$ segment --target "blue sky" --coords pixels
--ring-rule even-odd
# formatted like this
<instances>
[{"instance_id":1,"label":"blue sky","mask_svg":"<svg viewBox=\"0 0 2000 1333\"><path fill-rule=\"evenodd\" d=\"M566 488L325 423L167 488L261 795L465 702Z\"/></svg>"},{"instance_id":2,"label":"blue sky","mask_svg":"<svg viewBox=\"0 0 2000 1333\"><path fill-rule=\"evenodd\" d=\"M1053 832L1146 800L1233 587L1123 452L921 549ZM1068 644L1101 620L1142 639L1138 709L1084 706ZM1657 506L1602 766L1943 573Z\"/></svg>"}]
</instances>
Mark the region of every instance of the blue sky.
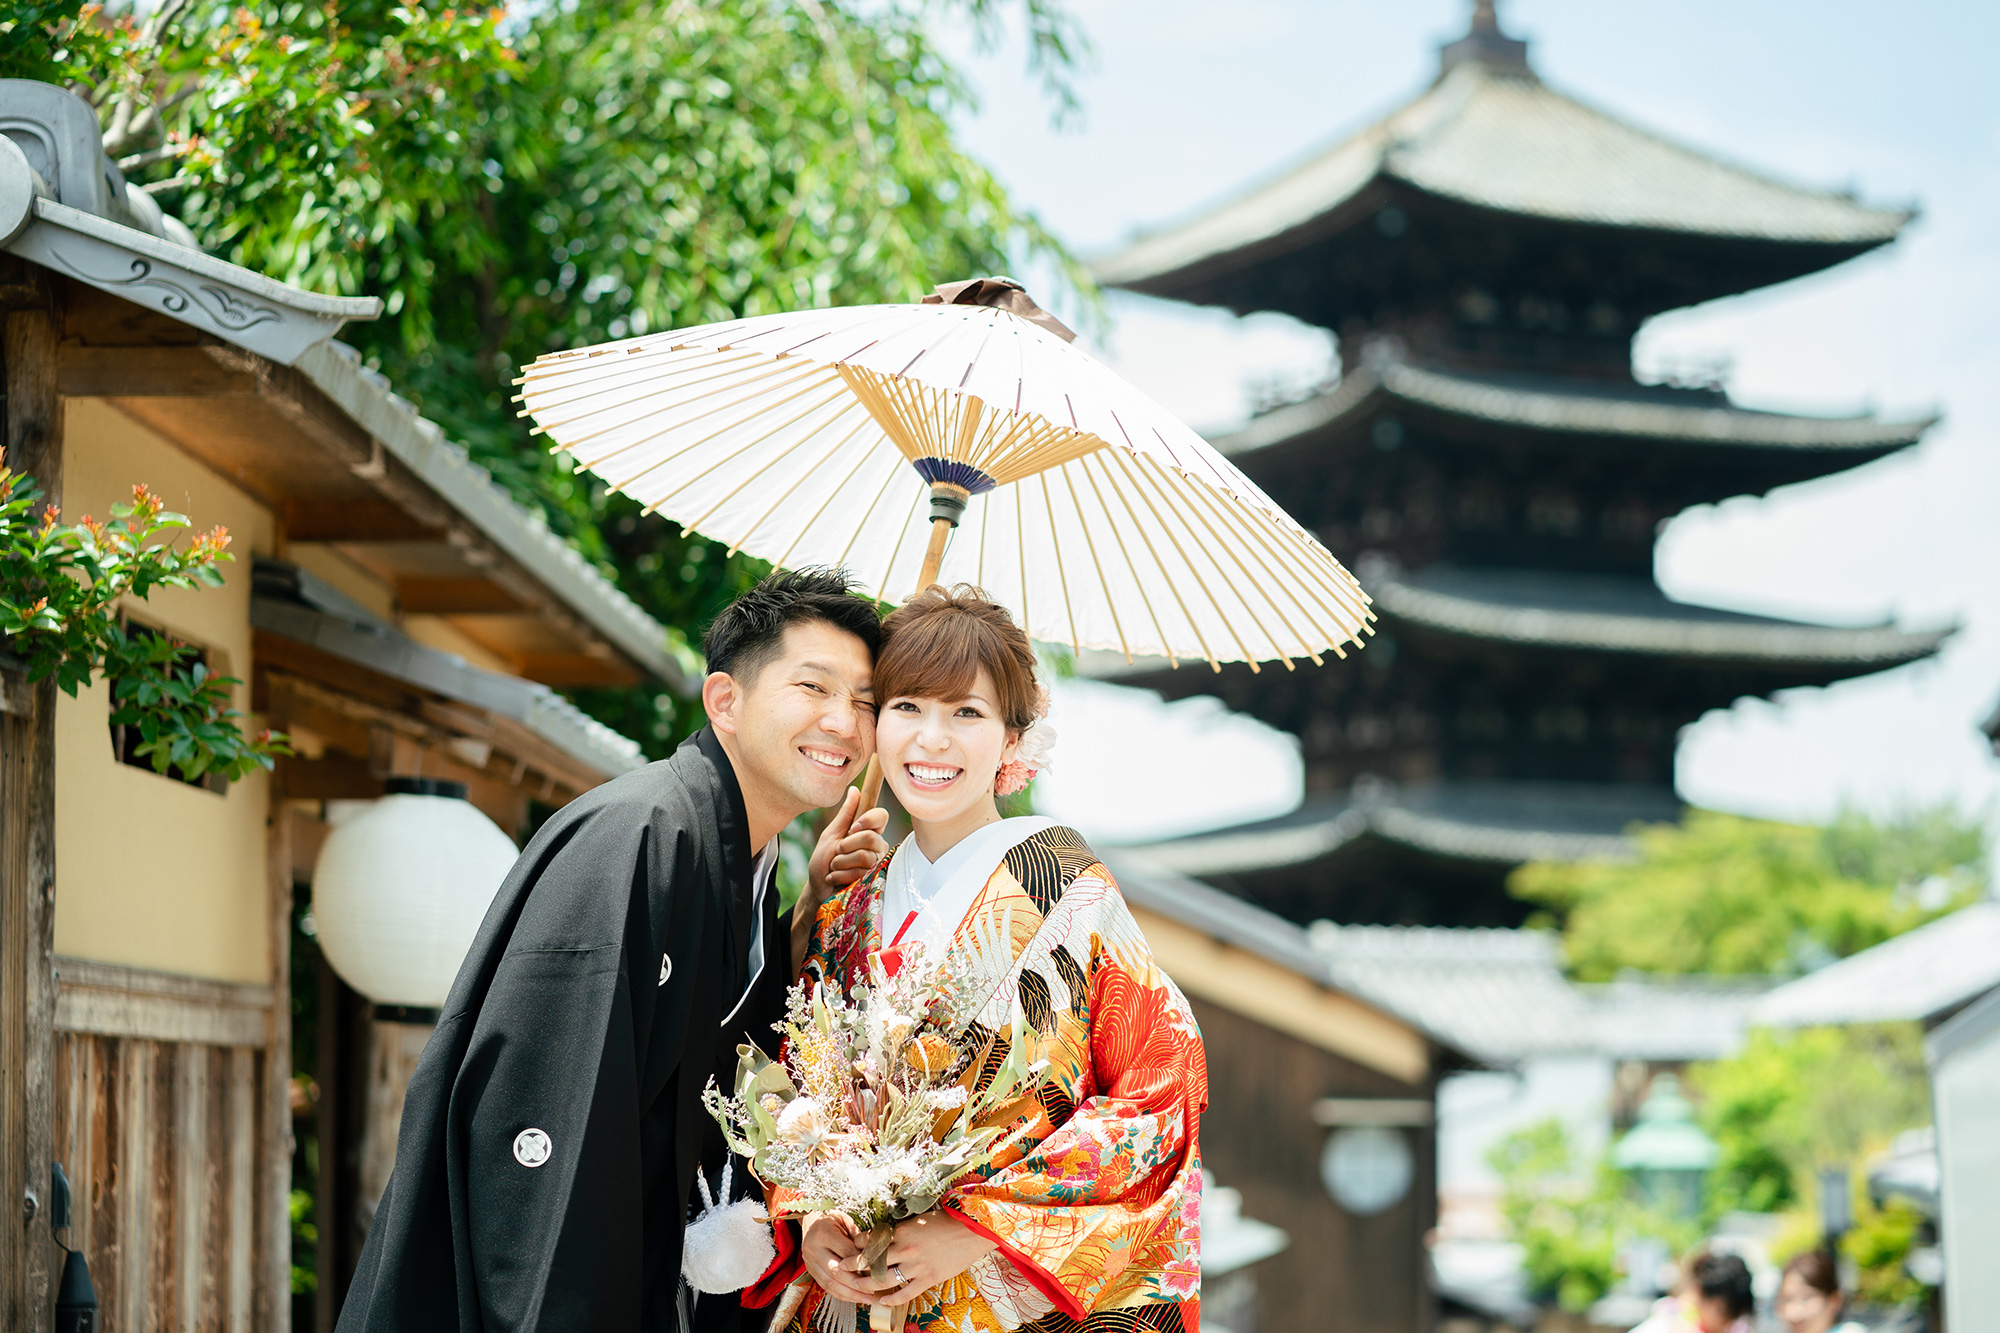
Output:
<instances>
[{"instance_id":1,"label":"blue sky","mask_svg":"<svg viewBox=\"0 0 2000 1333\"><path fill-rule=\"evenodd\" d=\"M1877 809L1940 798L1991 811L2000 795L2000 770L1972 728L2000 699L2000 175L2000 92L1989 63L2000 42L2000 7L1936 3L1588 3L1584 0L1502 0L1501 17L1550 84L1671 137L1803 184L1853 188L1872 203L1919 205L1923 214L1894 247L1824 274L1654 320L1637 343L1641 367L1726 361L1731 391L1745 405L1807 411L1943 412L1944 422L1915 450L1842 476L1687 513L1669 525L1656 556L1662 585L1681 599L1830 622L1964 626L1938 662L1709 714L1683 737L1677 778L1683 797L1705 805L1782 817L1821 818L1849 800ZM1077 0L1098 55L1078 83L1085 111L1073 129L1057 131L1013 49L976 60L983 109L962 121L964 140L1073 247L1087 255L1230 194L1412 97L1434 74L1436 45L1464 31L1468 0L1227 0ZM1290 742L1202 701L1169 707L1097 686L1064 690L1055 720L1065 739L1041 796L1045 807L1108 839L1141 837L1282 811L1298 799L1298 759ZM1115 299L1101 352L1200 429L1242 420L1255 382L1311 377L1327 365L1326 338L1278 317L1251 318Z\"/></svg>"}]
</instances>

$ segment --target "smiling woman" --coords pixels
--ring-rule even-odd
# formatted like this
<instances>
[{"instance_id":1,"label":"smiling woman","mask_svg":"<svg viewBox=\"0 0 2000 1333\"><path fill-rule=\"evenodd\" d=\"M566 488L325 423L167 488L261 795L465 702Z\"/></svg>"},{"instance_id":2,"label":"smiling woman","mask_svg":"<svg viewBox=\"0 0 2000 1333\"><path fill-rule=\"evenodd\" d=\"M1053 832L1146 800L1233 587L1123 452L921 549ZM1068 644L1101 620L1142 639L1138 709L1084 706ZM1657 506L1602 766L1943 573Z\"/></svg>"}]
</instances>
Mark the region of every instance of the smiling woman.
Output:
<instances>
[{"instance_id":1,"label":"smiling woman","mask_svg":"<svg viewBox=\"0 0 2000 1333\"><path fill-rule=\"evenodd\" d=\"M881 713L876 734L881 762L900 801L910 813L924 855L935 858L968 834L1000 819L995 802L997 774L1018 754L1024 734L1036 724L1040 696L1031 646L1006 612L967 584L948 589L932 586L891 615L884 627L885 647L874 676Z\"/></svg>"},{"instance_id":2,"label":"smiling woman","mask_svg":"<svg viewBox=\"0 0 2000 1333\"><path fill-rule=\"evenodd\" d=\"M911 818L913 833L893 855L820 908L801 980L850 988L918 951L945 952L943 965L977 1013L960 1066L974 1072L991 1060L1025 1059L1038 1079L1010 1109L1004 1148L927 1210L901 1221L879 1265L871 1265L852 1226L837 1212L800 1212L818 1203L773 1196L773 1214L797 1221L780 1225L782 1262L745 1297L754 1306L782 1298L773 1326L793 1332L855 1329L861 1304L905 1308L903 1322L1004 1332L1033 1325L1101 1330L1182 1328L1198 1321L1200 1171L1197 1119L1207 1103L1204 1054L1189 1004L1156 964L1110 875L1078 834L1044 818L1000 818L994 789L1044 711L1029 641L1007 613L971 586L926 589L889 617L873 682L881 710L875 729L884 776Z\"/></svg>"}]
</instances>

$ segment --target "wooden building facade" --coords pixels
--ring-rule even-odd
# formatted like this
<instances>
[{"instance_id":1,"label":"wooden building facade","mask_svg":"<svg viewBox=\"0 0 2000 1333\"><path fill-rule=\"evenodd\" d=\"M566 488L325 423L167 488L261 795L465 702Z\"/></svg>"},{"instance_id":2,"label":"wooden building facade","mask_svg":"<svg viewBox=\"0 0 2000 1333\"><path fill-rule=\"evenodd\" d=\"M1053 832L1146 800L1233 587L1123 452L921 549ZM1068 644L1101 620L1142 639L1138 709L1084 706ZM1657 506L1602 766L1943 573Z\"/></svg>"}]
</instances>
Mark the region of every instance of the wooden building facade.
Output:
<instances>
[{"instance_id":1,"label":"wooden building facade","mask_svg":"<svg viewBox=\"0 0 2000 1333\"><path fill-rule=\"evenodd\" d=\"M1275 1333L1308 1327L1334 1333L1422 1333L1434 1326L1437 1305L1427 1247L1437 1219L1435 1104L1439 1077L1475 1062L1396 1007L1342 976L1302 928L1262 909L1136 856L1111 857L1122 892L1159 962L1190 999L1204 1038L1210 1101L1200 1129L1204 1165L1218 1183L1240 1193L1243 1215L1282 1229L1290 1239L1284 1250L1217 1284L1204 1277L1203 1321L1239 1333Z\"/></svg>"},{"instance_id":2,"label":"wooden building facade","mask_svg":"<svg viewBox=\"0 0 2000 1333\"><path fill-rule=\"evenodd\" d=\"M71 699L0 660L0 1200L0 1328L47 1330L61 1255L48 1224L52 1163L63 1163L76 1197L67 1243L89 1259L106 1330L285 1330L292 1321L291 1224L295 1112L312 1113L308 1080L294 1080L291 975L295 887L308 883L328 801L373 799L391 777L453 778L502 829L518 838L536 801L550 807L642 762L637 746L586 718L550 687L682 680L665 632L531 516L332 336L344 321L375 317L378 303L304 293L202 254L104 159L92 109L49 85L0 79L0 305L8 466L34 477L67 518L106 513L142 481L201 526L226 525L235 559L221 588L165 591L123 609L131 621L201 648L211 669L242 680L236 707L292 737L297 756L234 783L188 783L120 759L101 681Z\"/></svg>"}]
</instances>

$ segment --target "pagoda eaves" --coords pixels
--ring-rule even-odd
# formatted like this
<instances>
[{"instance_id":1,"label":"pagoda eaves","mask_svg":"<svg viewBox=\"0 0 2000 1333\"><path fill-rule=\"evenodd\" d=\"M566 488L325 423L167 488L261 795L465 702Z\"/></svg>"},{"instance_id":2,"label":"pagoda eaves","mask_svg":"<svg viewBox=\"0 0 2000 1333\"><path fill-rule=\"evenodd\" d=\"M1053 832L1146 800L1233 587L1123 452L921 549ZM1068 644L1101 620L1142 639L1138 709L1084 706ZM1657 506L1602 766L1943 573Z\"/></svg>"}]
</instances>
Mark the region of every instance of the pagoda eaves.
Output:
<instances>
[{"instance_id":1,"label":"pagoda eaves","mask_svg":"<svg viewBox=\"0 0 2000 1333\"><path fill-rule=\"evenodd\" d=\"M1829 453L1825 471L1842 470L1915 443L1937 422L1935 416L1886 422L1868 414L1840 417L1786 414L1737 407L1719 390L1588 382L1524 374L1456 372L1393 362L1354 370L1324 392L1264 413L1241 429L1211 441L1224 453L1237 457L1320 430L1333 430L1376 395L1471 420L1538 431L1603 437L1614 440Z\"/></svg>"},{"instance_id":2,"label":"pagoda eaves","mask_svg":"<svg viewBox=\"0 0 2000 1333\"><path fill-rule=\"evenodd\" d=\"M1436 565L1411 573L1380 565L1364 569L1363 577L1379 614L1411 626L1485 643L1670 657L1690 661L1757 664L1857 674L1913 663L1935 653L1954 629L1905 631L1889 623L1859 627L1823 626L1671 601L1651 581L1555 571L1460 568Z\"/></svg>"},{"instance_id":3,"label":"pagoda eaves","mask_svg":"<svg viewBox=\"0 0 2000 1333\"><path fill-rule=\"evenodd\" d=\"M1346 365L1358 364L1361 338L1397 337L1417 361L1473 367L1511 367L1629 380L1629 341L1650 316L1814 273L1891 241L1914 213L1866 206L1844 194L1804 189L1684 147L1546 87L1520 59L1487 48L1450 60L1436 82L1413 102L1292 170L1188 222L1139 239L1092 267L1103 285L1246 313L1275 310L1337 332ZM1644 266L1632 264L1634 246L1647 253Z\"/></svg>"},{"instance_id":4,"label":"pagoda eaves","mask_svg":"<svg viewBox=\"0 0 2000 1333\"><path fill-rule=\"evenodd\" d=\"M1353 224L1354 204L1366 202L1371 188L1388 182L1497 214L1598 228L1649 230L1722 240L1829 248L1821 264L1886 243L1915 215L1912 210L1869 207L1842 193L1804 189L1673 142L1548 87L1527 68L1473 59L1448 67L1423 95L1360 132L1196 219L1145 236L1092 266L1100 283L1188 299L1178 288L1301 249Z\"/></svg>"}]
</instances>

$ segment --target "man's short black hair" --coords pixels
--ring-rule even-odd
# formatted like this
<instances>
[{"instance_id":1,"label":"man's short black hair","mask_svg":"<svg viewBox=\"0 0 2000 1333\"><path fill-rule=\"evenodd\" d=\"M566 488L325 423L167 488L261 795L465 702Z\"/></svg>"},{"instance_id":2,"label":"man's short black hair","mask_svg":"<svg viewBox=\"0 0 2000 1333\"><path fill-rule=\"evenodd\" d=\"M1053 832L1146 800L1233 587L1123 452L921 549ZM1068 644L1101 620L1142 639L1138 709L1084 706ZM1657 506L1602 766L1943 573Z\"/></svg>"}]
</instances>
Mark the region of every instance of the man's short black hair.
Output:
<instances>
[{"instance_id":1,"label":"man's short black hair","mask_svg":"<svg viewBox=\"0 0 2000 1333\"><path fill-rule=\"evenodd\" d=\"M1731 1318L1740 1318L1751 1313L1755 1306L1752 1277L1745 1261L1737 1255L1705 1252L1696 1255L1689 1266L1690 1277L1702 1296L1709 1299L1722 1301Z\"/></svg>"},{"instance_id":2,"label":"man's short black hair","mask_svg":"<svg viewBox=\"0 0 2000 1333\"><path fill-rule=\"evenodd\" d=\"M752 679L778 654L786 628L796 624L821 620L862 640L872 657L880 650L881 624L874 604L857 594L849 577L843 570L811 567L792 571L776 571L721 611L707 631L703 644L708 672L723 672L747 682Z\"/></svg>"}]
</instances>

